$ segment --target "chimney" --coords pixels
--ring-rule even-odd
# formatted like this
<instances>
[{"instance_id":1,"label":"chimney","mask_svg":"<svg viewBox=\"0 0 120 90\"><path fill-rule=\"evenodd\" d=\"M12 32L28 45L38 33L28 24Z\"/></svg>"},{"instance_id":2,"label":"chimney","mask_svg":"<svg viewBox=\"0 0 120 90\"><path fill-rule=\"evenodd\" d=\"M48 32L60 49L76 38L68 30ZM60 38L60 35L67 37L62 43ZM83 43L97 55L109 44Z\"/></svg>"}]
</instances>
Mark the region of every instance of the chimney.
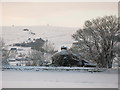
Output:
<instances>
[{"instance_id":1,"label":"chimney","mask_svg":"<svg viewBox=\"0 0 120 90\"><path fill-rule=\"evenodd\" d=\"M63 46L62 45L61 50L67 50L67 47Z\"/></svg>"}]
</instances>

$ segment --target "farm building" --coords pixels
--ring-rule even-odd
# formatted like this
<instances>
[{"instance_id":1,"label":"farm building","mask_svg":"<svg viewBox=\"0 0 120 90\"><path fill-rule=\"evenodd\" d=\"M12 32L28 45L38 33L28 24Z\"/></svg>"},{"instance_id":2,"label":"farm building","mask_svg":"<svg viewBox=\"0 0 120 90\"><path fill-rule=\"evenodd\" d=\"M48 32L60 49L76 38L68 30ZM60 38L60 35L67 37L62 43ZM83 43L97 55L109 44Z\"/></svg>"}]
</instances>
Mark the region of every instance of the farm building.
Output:
<instances>
[{"instance_id":1,"label":"farm building","mask_svg":"<svg viewBox=\"0 0 120 90\"><path fill-rule=\"evenodd\" d=\"M67 50L67 47L61 47L61 51L56 53L52 56L52 64L56 66L80 66L80 62L78 56L77 55L72 53L71 51Z\"/></svg>"},{"instance_id":2,"label":"farm building","mask_svg":"<svg viewBox=\"0 0 120 90\"><path fill-rule=\"evenodd\" d=\"M80 59L78 55L73 53L72 51L68 50L67 51L67 47L61 47L61 51L56 53L52 56L52 64L55 66L67 66L72 67L73 66L84 67L82 66L87 67L96 67L97 65L98 64L91 62L93 61L82 59Z\"/></svg>"}]
</instances>

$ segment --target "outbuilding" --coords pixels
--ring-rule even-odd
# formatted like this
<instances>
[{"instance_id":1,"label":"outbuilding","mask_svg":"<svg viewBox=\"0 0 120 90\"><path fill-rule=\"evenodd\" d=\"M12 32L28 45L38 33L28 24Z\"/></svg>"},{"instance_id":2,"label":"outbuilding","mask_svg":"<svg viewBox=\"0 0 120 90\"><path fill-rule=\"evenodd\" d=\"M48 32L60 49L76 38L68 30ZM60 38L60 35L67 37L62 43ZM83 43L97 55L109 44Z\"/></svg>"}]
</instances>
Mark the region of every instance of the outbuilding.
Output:
<instances>
[{"instance_id":1,"label":"outbuilding","mask_svg":"<svg viewBox=\"0 0 120 90\"><path fill-rule=\"evenodd\" d=\"M61 47L61 51L56 53L52 56L52 64L55 66L71 66L69 67L74 66L80 66L79 61L79 59L77 55L73 53L69 50L67 50L67 47L63 47L65 46Z\"/></svg>"}]
</instances>

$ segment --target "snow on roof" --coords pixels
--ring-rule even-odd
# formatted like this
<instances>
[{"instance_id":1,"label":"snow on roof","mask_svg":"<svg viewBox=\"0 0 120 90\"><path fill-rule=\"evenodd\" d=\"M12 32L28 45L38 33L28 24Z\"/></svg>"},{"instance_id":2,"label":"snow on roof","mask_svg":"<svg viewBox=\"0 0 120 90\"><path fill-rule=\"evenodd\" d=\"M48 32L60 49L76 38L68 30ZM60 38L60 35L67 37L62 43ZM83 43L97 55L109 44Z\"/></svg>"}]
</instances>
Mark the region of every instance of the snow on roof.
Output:
<instances>
[{"instance_id":1,"label":"snow on roof","mask_svg":"<svg viewBox=\"0 0 120 90\"><path fill-rule=\"evenodd\" d=\"M70 55L77 57L79 56L77 55L76 54L71 52L72 51L66 50L62 49L64 50L60 50L62 51L56 53L51 56L54 57L55 57L67 55L72 56Z\"/></svg>"},{"instance_id":2,"label":"snow on roof","mask_svg":"<svg viewBox=\"0 0 120 90\"><path fill-rule=\"evenodd\" d=\"M67 50L63 50L65 49L61 50L61 51L54 54L53 56L56 55L54 56L63 55L67 55L72 54Z\"/></svg>"},{"instance_id":3,"label":"snow on roof","mask_svg":"<svg viewBox=\"0 0 120 90\"><path fill-rule=\"evenodd\" d=\"M66 50L65 51L64 49L60 51L59 54L61 55L65 55L72 54Z\"/></svg>"}]
</instances>

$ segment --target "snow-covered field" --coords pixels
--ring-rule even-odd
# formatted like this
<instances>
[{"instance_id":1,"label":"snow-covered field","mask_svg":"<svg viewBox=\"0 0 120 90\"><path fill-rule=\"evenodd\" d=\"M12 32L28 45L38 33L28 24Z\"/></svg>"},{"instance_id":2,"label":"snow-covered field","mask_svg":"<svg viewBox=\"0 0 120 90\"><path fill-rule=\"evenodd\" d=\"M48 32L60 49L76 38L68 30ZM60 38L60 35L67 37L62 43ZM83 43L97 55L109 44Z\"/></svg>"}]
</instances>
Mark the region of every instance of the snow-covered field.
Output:
<instances>
[{"instance_id":1,"label":"snow-covered field","mask_svg":"<svg viewBox=\"0 0 120 90\"><path fill-rule=\"evenodd\" d=\"M112 71L98 72L90 73L92 72L80 71L81 72L77 71L22 71L10 70L6 70L2 72L2 87L5 88L118 88L118 76L117 71Z\"/></svg>"}]
</instances>

